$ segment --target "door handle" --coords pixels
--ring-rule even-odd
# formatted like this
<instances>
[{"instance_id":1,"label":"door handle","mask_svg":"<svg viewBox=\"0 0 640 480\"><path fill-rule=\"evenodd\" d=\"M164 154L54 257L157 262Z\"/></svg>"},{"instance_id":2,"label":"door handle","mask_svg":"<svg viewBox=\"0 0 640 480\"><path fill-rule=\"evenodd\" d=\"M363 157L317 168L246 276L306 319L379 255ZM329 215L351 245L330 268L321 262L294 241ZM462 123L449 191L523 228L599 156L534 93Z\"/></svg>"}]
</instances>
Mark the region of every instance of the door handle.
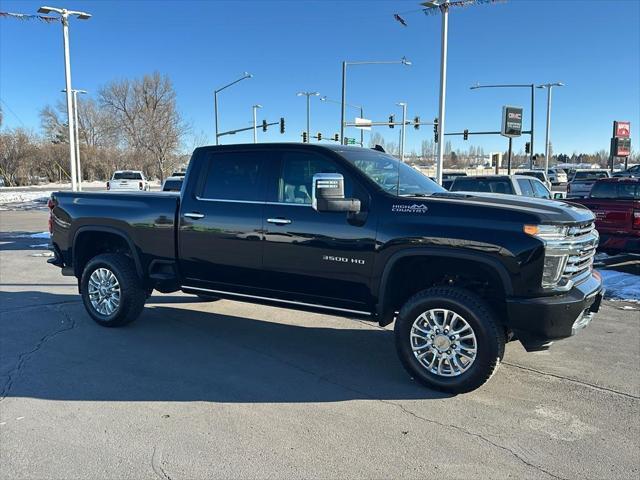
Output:
<instances>
[{"instance_id":1,"label":"door handle","mask_svg":"<svg viewBox=\"0 0 640 480\"><path fill-rule=\"evenodd\" d=\"M291 220L282 218L269 218L268 217L267 222L270 223L278 225L282 225L291 224L292 222Z\"/></svg>"},{"instance_id":2,"label":"door handle","mask_svg":"<svg viewBox=\"0 0 640 480\"><path fill-rule=\"evenodd\" d=\"M189 213L185 213L184 216L193 219L200 219L205 217L205 215L200 213L195 212L191 212Z\"/></svg>"}]
</instances>

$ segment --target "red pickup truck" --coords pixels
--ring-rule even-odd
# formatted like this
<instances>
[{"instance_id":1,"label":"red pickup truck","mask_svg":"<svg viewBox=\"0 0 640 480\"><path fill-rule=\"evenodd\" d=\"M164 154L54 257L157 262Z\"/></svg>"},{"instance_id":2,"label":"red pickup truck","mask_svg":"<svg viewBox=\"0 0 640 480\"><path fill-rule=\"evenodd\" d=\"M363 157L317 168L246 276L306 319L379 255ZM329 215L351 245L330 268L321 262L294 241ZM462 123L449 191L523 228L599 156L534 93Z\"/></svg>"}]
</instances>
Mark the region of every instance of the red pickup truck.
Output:
<instances>
[{"instance_id":1,"label":"red pickup truck","mask_svg":"<svg viewBox=\"0 0 640 480\"><path fill-rule=\"evenodd\" d=\"M596 228L600 234L599 250L607 252L627 252L640 253L640 178L630 178L610 178L599 180L595 183L588 197L580 199L571 199L571 201L583 205L592 210L596 217Z\"/></svg>"}]
</instances>

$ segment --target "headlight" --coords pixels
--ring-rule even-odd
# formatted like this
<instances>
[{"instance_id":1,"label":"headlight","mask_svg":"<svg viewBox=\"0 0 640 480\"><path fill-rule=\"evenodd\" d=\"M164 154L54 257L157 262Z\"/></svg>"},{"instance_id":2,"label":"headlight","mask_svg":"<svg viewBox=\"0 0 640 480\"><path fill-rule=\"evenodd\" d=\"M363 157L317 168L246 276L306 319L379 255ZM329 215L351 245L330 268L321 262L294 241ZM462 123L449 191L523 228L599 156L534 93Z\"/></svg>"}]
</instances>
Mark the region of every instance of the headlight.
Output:
<instances>
[{"instance_id":1,"label":"headlight","mask_svg":"<svg viewBox=\"0 0 640 480\"><path fill-rule=\"evenodd\" d=\"M554 248L553 242L566 239L568 233L569 227L556 225L525 225L523 229L525 233L542 240L545 246L545 251L544 264L541 285L544 288L555 288L560 282L569 257L569 251L565 254L561 248Z\"/></svg>"}]
</instances>

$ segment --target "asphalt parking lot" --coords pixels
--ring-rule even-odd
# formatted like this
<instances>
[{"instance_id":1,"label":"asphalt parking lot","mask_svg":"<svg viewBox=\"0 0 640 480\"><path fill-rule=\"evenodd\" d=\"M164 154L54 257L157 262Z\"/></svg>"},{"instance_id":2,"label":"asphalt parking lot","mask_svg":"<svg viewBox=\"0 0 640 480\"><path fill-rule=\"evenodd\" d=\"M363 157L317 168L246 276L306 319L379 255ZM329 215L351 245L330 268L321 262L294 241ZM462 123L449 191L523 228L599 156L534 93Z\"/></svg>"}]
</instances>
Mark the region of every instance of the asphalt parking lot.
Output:
<instances>
[{"instance_id":1,"label":"asphalt parking lot","mask_svg":"<svg viewBox=\"0 0 640 480\"><path fill-rule=\"evenodd\" d=\"M605 301L594 323L577 337L556 344L549 352L527 354L517 342L508 345L503 365L493 379L481 389L467 395L449 396L427 390L411 381L396 359L391 329L353 320L225 301L206 303L184 294L153 295L140 319L124 329L107 329L97 326L84 311L74 281L46 263L43 241L17 235L46 230L46 211L0 211L0 478L281 478L285 477L344 478L637 478L640 473L640 311L633 304Z\"/></svg>"}]
</instances>

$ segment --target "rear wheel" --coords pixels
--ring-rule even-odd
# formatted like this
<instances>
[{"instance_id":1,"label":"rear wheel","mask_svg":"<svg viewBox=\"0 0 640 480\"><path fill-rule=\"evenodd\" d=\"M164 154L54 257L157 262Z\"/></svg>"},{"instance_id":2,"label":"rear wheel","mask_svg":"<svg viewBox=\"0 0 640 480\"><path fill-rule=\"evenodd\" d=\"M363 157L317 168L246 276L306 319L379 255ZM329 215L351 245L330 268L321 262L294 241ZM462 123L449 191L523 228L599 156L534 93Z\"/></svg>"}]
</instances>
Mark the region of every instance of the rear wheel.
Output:
<instances>
[{"instance_id":1,"label":"rear wheel","mask_svg":"<svg viewBox=\"0 0 640 480\"><path fill-rule=\"evenodd\" d=\"M395 335L397 352L404 367L415 380L430 388L451 393L464 393L475 389L483 384L495 373L504 354L505 334L489 306L478 296L463 289L451 287L434 287L418 293L408 300L401 310L395 324Z\"/></svg>"},{"instance_id":2,"label":"rear wheel","mask_svg":"<svg viewBox=\"0 0 640 480\"><path fill-rule=\"evenodd\" d=\"M96 323L108 327L117 327L130 323L140 315L147 297L147 292L137 274L132 260L125 255L108 253L96 256L87 263L83 273L81 283L82 297L86 310Z\"/></svg>"}]
</instances>

